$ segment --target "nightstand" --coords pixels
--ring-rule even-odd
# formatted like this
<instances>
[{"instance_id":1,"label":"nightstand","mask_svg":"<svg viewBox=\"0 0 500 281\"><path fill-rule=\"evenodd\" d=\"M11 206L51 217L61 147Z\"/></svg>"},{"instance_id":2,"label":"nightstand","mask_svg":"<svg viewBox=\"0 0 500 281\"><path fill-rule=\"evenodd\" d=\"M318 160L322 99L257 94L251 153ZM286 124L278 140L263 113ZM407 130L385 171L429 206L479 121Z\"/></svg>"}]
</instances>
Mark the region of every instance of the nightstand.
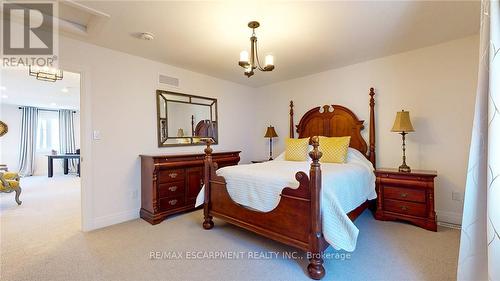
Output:
<instances>
[{"instance_id":1,"label":"nightstand","mask_svg":"<svg viewBox=\"0 0 500 281\"><path fill-rule=\"evenodd\" d=\"M252 160L251 163L261 163L271 161L273 160L269 160L267 159L265 160Z\"/></svg>"},{"instance_id":2,"label":"nightstand","mask_svg":"<svg viewBox=\"0 0 500 281\"><path fill-rule=\"evenodd\" d=\"M400 172L396 169L377 169L375 172L376 176L377 206L375 214L375 218L379 220L403 220L432 231L437 231L436 216L434 206L434 179L438 174L434 171L429 171L415 170L411 172Z\"/></svg>"}]
</instances>

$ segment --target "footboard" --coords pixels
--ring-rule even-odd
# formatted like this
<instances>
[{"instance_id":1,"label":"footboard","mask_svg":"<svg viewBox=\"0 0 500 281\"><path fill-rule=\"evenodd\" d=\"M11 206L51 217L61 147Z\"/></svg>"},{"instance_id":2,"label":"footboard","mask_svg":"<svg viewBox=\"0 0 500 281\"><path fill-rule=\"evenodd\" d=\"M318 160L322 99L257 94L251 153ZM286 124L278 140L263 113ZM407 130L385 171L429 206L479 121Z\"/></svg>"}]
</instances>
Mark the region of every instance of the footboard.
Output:
<instances>
[{"instance_id":1,"label":"footboard","mask_svg":"<svg viewBox=\"0 0 500 281\"><path fill-rule=\"evenodd\" d=\"M283 189L278 207L269 212L263 212L252 210L233 201L226 188L226 182L224 178L216 175L217 164L212 161L212 140L207 140L204 177L205 188L204 201L204 218L203 227L210 230L214 225L212 218L216 217L261 235L308 252L310 259L308 270L310 277L316 279L321 279L325 273L323 266L322 253L328 245L323 238L320 207L321 179L321 171L319 161L322 155L318 148L319 144L318 137L313 137L312 144L314 148L309 154L313 161L308 175L303 172L297 172L295 178L299 183L299 187L295 189L287 187Z\"/></svg>"}]
</instances>

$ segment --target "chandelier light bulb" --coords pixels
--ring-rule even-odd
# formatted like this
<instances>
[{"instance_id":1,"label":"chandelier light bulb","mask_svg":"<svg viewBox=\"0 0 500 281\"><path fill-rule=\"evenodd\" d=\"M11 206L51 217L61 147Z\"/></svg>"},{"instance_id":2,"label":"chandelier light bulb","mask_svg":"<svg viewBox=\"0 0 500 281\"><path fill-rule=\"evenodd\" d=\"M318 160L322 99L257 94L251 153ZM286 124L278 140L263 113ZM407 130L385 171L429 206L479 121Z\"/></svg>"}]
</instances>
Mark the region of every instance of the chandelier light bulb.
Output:
<instances>
[{"instance_id":1,"label":"chandelier light bulb","mask_svg":"<svg viewBox=\"0 0 500 281\"><path fill-rule=\"evenodd\" d=\"M269 66L274 65L274 57L271 55L267 55L265 58L265 66Z\"/></svg>"},{"instance_id":2,"label":"chandelier light bulb","mask_svg":"<svg viewBox=\"0 0 500 281\"><path fill-rule=\"evenodd\" d=\"M243 62L248 62L249 60L249 53L246 51L242 51L240 54L240 61Z\"/></svg>"}]
</instances>

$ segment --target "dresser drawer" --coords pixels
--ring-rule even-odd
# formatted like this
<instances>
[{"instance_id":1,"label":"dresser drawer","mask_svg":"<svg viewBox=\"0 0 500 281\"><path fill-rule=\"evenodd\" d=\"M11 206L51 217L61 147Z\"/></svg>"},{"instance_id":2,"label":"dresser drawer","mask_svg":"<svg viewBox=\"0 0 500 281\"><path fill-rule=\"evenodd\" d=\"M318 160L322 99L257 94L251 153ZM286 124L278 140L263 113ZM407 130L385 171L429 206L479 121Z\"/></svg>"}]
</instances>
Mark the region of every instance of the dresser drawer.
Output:
<instances>
[{"instance_id":1,"label":"dresser drawer","mask_svg":"<svg viewBox=\"0 0 500 281\"><path fill-rule=\"evenodd\" d=\"M185 191L185 182L183 181L178 181L174 182L171 182L167 183L159 184L158 189L158 197L160 198L171 197L175 197L179 196L184 195Z\"/></svg>"},{"instance_id":2,"label":"dresser drawer","mask_svg":"<svg viewBox=\"0 0 500 281\"><path fill-rule=\"evenodd\" d=\"M178 196L180 197L168 198L163 198L159 199L159 207L160 211L165 211L179 208L184 206L185 205L184 196Z\"/></svg>"},{"instance_id":3,"label":"dresser drawer","mask_svg":"<svg viewBox=\"0 0 500 281\"><path fill-rule=\"evenodd\" d=\"M421 203L410 202L398 200L384 199L383 203L383 207L385 211L415 216L422 217L426 217L426 205Z\"/></svg>"},{"instance_id":4,"label":"dresser drawer","mask_svg":"<svg viewBox=\"0 0 500 281\"><path fill-rule=\"evenodd\" d=\"M400 187L386 186L383 188L384 198L391 199L416 202L425 203L426 201L425 190L412 189L408 188Z\"/></svg>"},{"instance_id":5,"label":"dresser drawer","mask_svg":"<svg viewBox=\"0 0 500 281\"><path fill-rule=\"evenodd\" d=\"M163 183L170 182L180 181L184 180L185 176L185 174L184 169L176 169L174 170L161 170L159 173L159 183Z\"/></svg>"}]
</instances>

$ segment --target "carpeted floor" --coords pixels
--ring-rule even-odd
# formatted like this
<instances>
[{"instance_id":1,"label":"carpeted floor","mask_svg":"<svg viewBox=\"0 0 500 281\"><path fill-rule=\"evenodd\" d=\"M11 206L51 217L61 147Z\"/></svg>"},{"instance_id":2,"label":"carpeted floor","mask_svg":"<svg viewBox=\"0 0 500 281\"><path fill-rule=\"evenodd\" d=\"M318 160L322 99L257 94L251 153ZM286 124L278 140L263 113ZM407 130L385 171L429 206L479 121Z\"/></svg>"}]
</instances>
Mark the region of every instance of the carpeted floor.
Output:
<instances>
[{"instance_id":1,"label":"carpeted floor","mask_svg":"<svg viewBox=\"0 0 500 281\"><path fill-rule=\"evenodd\" d=\"M60 176L55 178L33 177L22 180L23 190L21 207L16 205L11 194L0 194L1 262L0 275L2 280L308 280L304 271L307 262L303 255L293 249L216 220L214 229L206 231L201 228L201 212L197 211L173 217L154 227L139 219L88 233L80 232L80 200L79 179L72 176ZM361 231L356 251L352 253L336 252L330 248L327 252L332 256L324 262L327 272L326 280L454 280L459 246L459 231L441 227L436 233L403 223L375 221L370 212L365 212L356 222ZM214 258L216 254L227 254L226 258ZM293 256L297 259L283 258L283 254Z\"/></svg>"}]
</instances>

